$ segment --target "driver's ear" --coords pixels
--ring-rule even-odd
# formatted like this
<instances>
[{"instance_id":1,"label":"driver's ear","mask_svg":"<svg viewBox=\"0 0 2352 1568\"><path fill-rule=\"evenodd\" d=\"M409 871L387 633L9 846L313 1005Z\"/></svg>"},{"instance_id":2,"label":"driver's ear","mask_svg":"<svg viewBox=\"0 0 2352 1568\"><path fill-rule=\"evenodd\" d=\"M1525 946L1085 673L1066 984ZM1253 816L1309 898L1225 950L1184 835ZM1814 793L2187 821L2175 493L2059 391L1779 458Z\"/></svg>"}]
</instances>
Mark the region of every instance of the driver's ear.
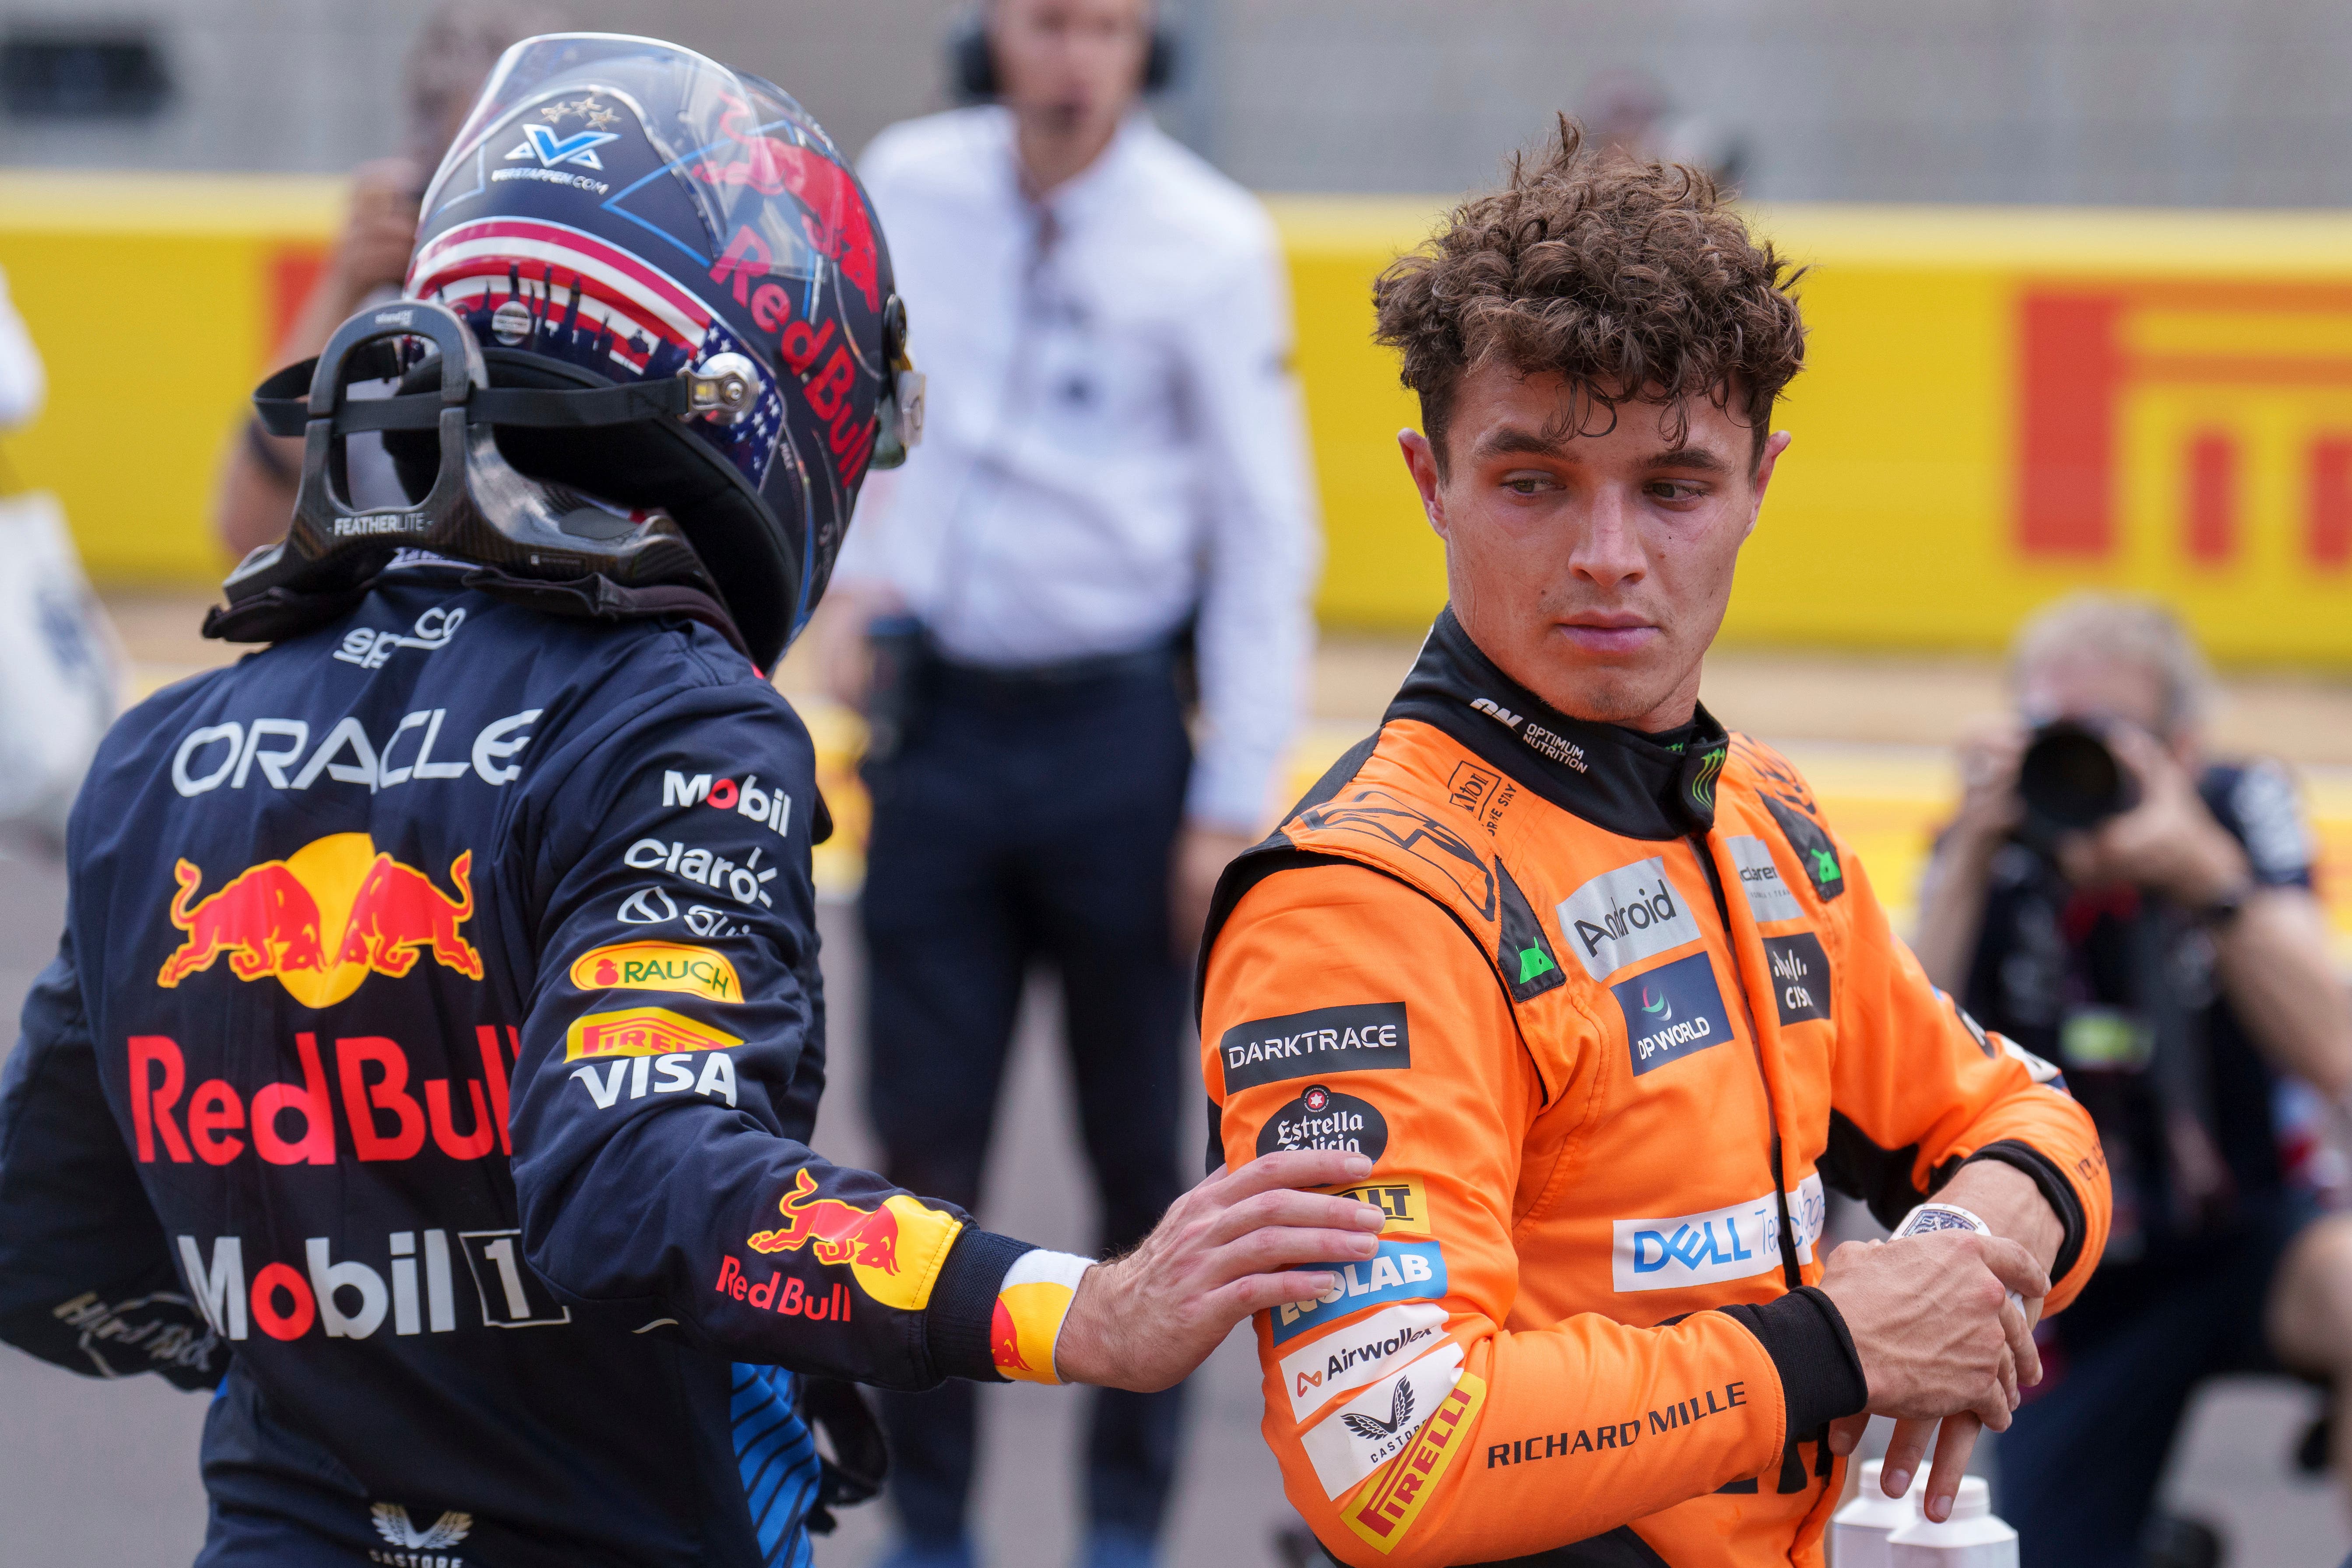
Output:
<instances>
[{"instance_id":1,"label":"driver's ear","mask_svg":"<svg viewBox=\"0 0 2352 1568\"><path fill-rule=\"evenodd\" d=\"M1426 519L1438 537L1446 538L1448 530L1444 510L1443 489L1444 480L1435 449L1428 437L1419 431L1407 426L1398 431L1398 443L1423 504Z\"/></svg>"}]
</instances>

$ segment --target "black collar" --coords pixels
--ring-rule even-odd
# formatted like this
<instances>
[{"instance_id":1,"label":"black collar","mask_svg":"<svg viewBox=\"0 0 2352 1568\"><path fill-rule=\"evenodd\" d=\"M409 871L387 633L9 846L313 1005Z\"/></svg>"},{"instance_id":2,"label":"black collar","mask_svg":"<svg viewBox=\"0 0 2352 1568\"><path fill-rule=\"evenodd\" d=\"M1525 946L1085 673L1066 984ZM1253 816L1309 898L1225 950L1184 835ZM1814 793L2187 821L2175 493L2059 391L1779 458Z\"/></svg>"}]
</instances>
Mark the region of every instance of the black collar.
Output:
<instances>
[{"instance_id":1,"label":"black collar","mask_svg":"<svg viewBox=\"0 0 2352 1568\"><path fill-rule=\"evenodd\" d=\"M1556 710L1500 670L1473 642L1448 607L1440 614L1413 668L1383 718L1425 721L1449 735L1512 779L1586 821L1621 837L1662 841L1711 829L1715 786L1727 753L1727 731L1701 705L1686 745L1674 750L1622 727L1573 719Z\"/></svg>"}]
</instances>

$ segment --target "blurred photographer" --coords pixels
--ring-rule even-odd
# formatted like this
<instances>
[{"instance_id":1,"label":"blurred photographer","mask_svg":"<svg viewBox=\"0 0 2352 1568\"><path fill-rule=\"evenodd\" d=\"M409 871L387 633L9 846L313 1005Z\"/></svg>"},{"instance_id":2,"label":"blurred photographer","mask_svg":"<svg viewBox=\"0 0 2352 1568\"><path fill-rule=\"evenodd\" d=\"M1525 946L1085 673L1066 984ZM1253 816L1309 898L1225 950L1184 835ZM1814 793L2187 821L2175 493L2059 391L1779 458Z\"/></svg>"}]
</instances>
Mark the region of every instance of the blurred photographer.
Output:
<instances>
[{"instance_id":1,"label":"blurred photographer","mask_svg":"<svg viewBox=\"0 0 2352 1568\"><path fill-rule=\"evenodd\" d=\"M2019 633L2011 672L2018 718L1979 732L1961 748L1964 802L1937 847L1923 889L1916 952L1930 974L1985 1025L2057 1064L2100 1128L2116 1208L2105 1263L2073 1310L2042 1328L2045 1376L2001 1443L2002 1513L2020 1530L2023 1564L2137 1564L2161 1470L2190 1393L2209 1374L2283 1368L2334 1379L2339 1401L2352 1384L2352 1216L2326 1216L2281 1154L2282 1080L2299 1079L2341 1116L2352 1081L2352 1004L2331 964L2307 833L2291 782L2274 763L2213 762L2200 749L2211 680L2200 651L2168 610L2144 600L2083 593L2044 609ZM2332 1465L2345 1478L2348 1424L2337 1407Z\"/></svg>"},{"instance_id":2,"label":"blurred photographer","mask_svg":"<svg viewBox=\"0 0 2352 1568\"><path fill-rule=\"evenodd\" d=\"M272 368L298 363L320 354L334 329L362 306L398 299L414 243L425 182L457 133L489 71L508 47L525 37L563 30L562 10L541 0L441 0L425 17L403 65L404 130L401 152L361 165L352 173L349 208L310 291L277 348ZM239 557L286 534L293 510L302 458L302 439L270 436L249 418L228 438L215 499L215 532L232 554ZM364 434L348 442L351 494L362 506L399 507L406 502L379 435Z\"/></svg>"}]
</instances>

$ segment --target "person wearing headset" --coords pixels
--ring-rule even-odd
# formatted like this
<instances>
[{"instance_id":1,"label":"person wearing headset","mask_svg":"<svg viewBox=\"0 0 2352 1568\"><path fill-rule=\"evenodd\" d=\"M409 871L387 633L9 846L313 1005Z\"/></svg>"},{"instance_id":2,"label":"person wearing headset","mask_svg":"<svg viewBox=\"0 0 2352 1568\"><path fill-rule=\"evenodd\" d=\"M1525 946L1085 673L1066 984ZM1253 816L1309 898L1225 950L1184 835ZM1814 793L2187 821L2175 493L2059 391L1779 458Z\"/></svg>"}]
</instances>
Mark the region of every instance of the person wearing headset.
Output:
<instances>
[{"instance_id":1,"label":"person wearing headset","mask_svg":"<svg viewBox=\"0 0 2352 1568\"><path fill-rule=\"evenodd\" d=\"M826 642L829 685L875 721L866 769L875 807L864 896L874 1118L894 1179L975 1203L1025 969L1042 960L1059 971L1069 1056L1107 1248L1130 1245L1179 1192L1179 1118L1198 1089L1184 1059L1186 965L1219 870L1264 827L1277 764L1294 730L1318 544L1292 373L1287 299L1274 228L1255 199L1157 130L1138 100L1167 77L1172 50L1148 0L996 0L967 19L952 55L970 107L889 128L865 154L860 171L887 228L930 384L927 441L889 493L874 492L840 559ZM1151 1563L1178 1450L1179 1394L1097 1395L1087 1457L1086 1564ZM902 1567L966 1564L975 1404L964 1392L887 1397ZM1189 652L1198 680L1197 742L1180 687Z\"/></svg>"}]
</instances>

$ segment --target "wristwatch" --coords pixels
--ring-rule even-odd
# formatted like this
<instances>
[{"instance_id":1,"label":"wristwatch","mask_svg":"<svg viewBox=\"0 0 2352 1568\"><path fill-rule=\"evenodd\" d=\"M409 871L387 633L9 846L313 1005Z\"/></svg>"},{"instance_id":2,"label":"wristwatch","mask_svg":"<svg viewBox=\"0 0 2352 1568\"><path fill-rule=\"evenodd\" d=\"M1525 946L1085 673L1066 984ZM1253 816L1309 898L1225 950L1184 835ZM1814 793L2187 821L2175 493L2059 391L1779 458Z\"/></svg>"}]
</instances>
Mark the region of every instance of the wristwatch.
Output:
<instances>
[{"instance_id":1,"label":"wristwatch","mask_svg":"<svg viewBox=\"0 0 2352 1568\"><path fill-rule=\"evenodd\" d=\"M1989 1225L1972 1211L1957 1205L1932 1201L1916 1205L1893 1231L1890 1239L1895 1240L1948 1231L1964 1231L1988 1236L1994 1234ZM2013 1289L2005 1292L2011 1301L2022 1305L2021 1295Z\"/></svg>"}]
</instances>

